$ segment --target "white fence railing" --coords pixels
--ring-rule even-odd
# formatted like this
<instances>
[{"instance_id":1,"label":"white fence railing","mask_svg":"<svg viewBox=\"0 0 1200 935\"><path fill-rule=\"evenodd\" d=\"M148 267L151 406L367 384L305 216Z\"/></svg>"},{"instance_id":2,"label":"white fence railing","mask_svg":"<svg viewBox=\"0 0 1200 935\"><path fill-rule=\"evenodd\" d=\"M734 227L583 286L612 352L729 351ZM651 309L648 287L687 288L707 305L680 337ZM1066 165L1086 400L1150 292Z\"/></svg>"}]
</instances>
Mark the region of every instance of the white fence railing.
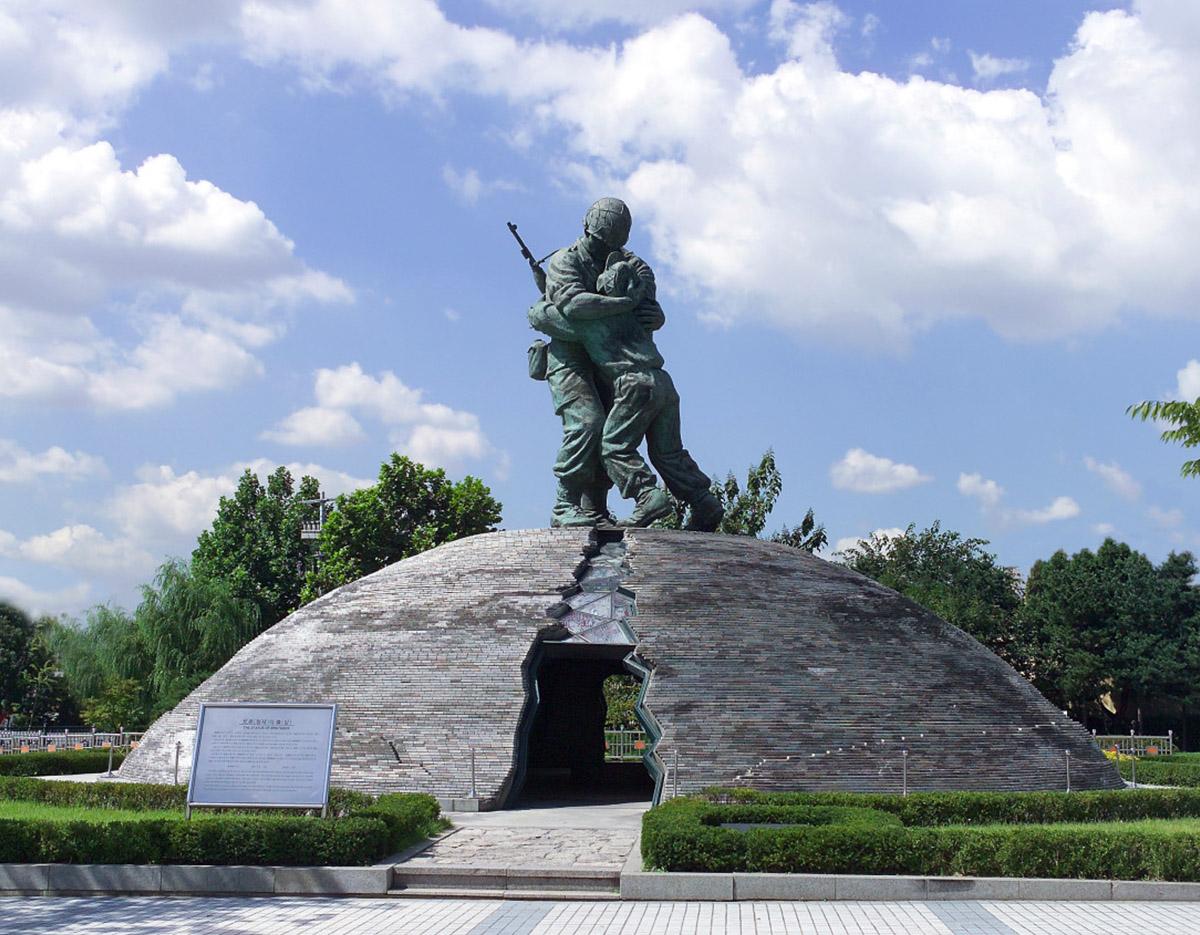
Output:
<instances>
[{"instance_id":1,"label":"white fence railing","mask_svg":"<svg viewBox=\"0 0 1200 935\"><path fill-rule=\"evenodd\" d=\"M1122 755L1145 756L1170 755L1174 753L1174 745L1173 730L1169 730L1166 735L1099 735L1093 732L1093 736L1101 748L1107 751L1115 749Z\"/></svg>"},{"instance_id":2,"label":"white fence railing","mask_svg":"<svg viewBox=\"0 0 1200 935\"><path fill-rule=\"evenodd\" d=\"M605 730L605 759L609 762L632 762L642 760L647 748L647 738L645 732L634 730Z\"/></svg>"},{"instance_id":3,"label":"white fence railing","mask_svg":"<svg viewBox=\"0 0 1200 935\"><path fill-rule=\"evenodd\" d=\"M106 732L84 731L48 732L34 731L6 731L0 731L0 755L34 752L54 752L72 750L114 748L135 748L139 742L144 732Z\"/></svg>"}]
</instances>

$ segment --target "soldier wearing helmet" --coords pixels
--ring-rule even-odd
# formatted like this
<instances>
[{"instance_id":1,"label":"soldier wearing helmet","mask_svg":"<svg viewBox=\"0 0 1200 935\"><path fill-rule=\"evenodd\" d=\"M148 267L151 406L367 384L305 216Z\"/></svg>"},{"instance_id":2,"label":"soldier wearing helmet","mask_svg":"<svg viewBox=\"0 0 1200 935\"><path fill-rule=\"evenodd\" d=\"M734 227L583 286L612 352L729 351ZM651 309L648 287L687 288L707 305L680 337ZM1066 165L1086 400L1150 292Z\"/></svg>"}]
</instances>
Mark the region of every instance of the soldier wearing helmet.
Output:
<instances>
[{"instance_id":1,"label":"soldier wearing helmet","mask_svg":"<svg viewBox=\"0 0 1200 935\"><path fill-rule=\"evenodd\" d=\"M611 403L611 387L597 380L596 369L568 323L544 298L529 310L530 324L552 338L545 348L546 362L543 376L549 384L555 409L563 424L563 436L553 469L558 482L551 526L592 526L616 521L607 510L607 493L612 483L601 462L600 453L603 430ZM592 205L584 219L584 236L576 243L555 255L582 248L588 265L592 265L593 254L603 260L627 241L632 221L628 208L619 199L605 198ZM666 317L649 305L643 313L648 327L660 328Z\"/></svg>"},{"instance_id":2,"label":"soldier wearing helmet","mask_svg":"<svg viewBox=\"0 0 1200 935\"><path fill-rule=\"evenodd\" d=\"M530 324L549 335L547 378L564 421L564 440L555 469L560 481L560 498L578 495L583 513L607 490L606 477L616 484L623 496L637 501L628 525L645 526L671 513L671 503L637 449L646 438L650 459L673 494L693 507L690 528L714 530L724 514L720 503L710 490L710 482L681 444L679 398L651 335L666 321L657 297L653 272L643 260L624 248L633 222L627 205L615 198L601 198L586 212L583 237L552 256L547 273L545 299L530 310ZM597 453L603 474L594 466ZM603 420L596 418L607 407Z\"/></svg>"}]
</instances>

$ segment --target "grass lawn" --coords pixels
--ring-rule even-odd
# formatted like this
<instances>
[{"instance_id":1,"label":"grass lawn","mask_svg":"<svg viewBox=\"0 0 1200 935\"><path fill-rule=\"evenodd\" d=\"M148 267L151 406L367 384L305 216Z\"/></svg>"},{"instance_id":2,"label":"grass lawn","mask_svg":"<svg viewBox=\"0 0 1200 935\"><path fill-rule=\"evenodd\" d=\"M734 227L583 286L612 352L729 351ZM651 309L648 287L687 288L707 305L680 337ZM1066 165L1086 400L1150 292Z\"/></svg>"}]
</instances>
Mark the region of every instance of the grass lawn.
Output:
<instances>
[{"instance_id":1,"label":"grass lawn","mask_svg":"<svg viewBox=\"0 0 1200 935\"><path fill-rule=\"evenodd\" d=\"M183 818L182 810L140 810L97 808L74 806L57 806L35 802L12 800L2 800L0 804L0 819L24 819L39 820L104 822L172 818Z\"/></svg>"}]
</instances>

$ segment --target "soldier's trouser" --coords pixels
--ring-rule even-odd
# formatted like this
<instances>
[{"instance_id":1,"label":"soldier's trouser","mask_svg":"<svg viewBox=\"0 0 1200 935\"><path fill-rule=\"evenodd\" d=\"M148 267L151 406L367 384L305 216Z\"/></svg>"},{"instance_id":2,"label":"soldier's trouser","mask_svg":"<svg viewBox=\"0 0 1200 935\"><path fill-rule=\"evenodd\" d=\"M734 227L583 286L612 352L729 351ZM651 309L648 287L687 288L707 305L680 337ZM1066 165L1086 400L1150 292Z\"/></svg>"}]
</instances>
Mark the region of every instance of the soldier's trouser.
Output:
<instances>
[{"instance_id":1,"label":"soldier's trouser","mask_svg":"<svg viewBox=\"0 0 1200 935\"><path fill-rule=\"evenodd\" d=\"M637 449L645 437L650 461L661 474L668 489L678 498L689 504L698 502L709 490L711 482L682 446L680 421L679 398L669 374L660 369L621 374L615 382L613 405L605 422L600 453L605 469L624 497L636 498L647 489L656 485L656 479Z\"/></svg>"},{"instance_id":2,"label":"soldier's trouser","mask_svg":"<svg viewBox=\"0 0 1200 935\"><path fill-rule=\"evenodd\" d=\"M589 366L559 365L546 374L556 412L563 421L563 437L554 466L554 473L558 480L558 490L553 516L558 519L569 510L580 506L582 496L589 495L590 502L602 509L609 482L600 461L601 440L606 417L606 411Z\"/></svg>"}]
</instances>

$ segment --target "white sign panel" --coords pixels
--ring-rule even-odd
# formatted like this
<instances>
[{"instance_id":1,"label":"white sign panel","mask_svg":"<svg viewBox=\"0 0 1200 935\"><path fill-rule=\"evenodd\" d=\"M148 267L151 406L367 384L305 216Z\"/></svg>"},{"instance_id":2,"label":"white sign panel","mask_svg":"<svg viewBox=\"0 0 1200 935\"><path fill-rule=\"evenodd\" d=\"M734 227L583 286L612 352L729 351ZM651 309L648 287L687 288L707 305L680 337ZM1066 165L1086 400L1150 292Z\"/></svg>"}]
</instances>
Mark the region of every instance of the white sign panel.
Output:
<instances>
[{"instance_id":1,"label":"white sign panel","mask_svg":"<svg viewBox=\"0 0 1200 935\"><path fill-rule=\"evenodd\" d=\"M325 807L328 798L336 704L315 704L201 703L188 794L188 805L229 806Z\"/></svg>"}]
</instances>

